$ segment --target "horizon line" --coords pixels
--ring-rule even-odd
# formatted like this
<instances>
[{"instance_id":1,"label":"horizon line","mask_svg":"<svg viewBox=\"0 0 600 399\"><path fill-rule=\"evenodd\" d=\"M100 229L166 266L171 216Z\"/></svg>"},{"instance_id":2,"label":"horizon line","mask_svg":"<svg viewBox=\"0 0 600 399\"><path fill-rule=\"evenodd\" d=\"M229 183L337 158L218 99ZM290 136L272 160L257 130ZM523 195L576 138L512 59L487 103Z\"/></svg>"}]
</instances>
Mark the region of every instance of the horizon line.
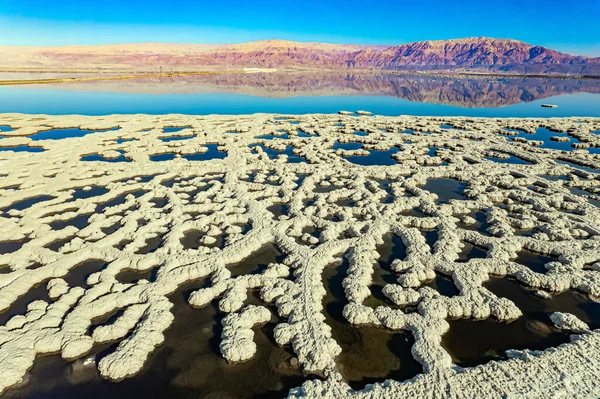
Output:
<instances>
[{"instance_id":1,"label":"horizon line","mask_svg":"<svg viewBox=\"0 0 600 399\"><path fill-rule=\"evenodd\" d=\"M221 45L242 44L263 42L276 41L297 43L316 44L347 45L360 46L367 47L371 46L384 47L390 47L408 44L430 42L459 41L473 39L485 39L513 41L540 47L549 47L541 45L536 45L523 40L506 37L476 36L467 36L463 37L442 39L428 39L399 42L392 44L363 43L343 42L318 41L314 40L294 40L277 37L271 38L245 41L219 42L199 42L183 41L179 42L173 41L134 41L114 42L98 44L71 44L39 45L31 44L23 45L0 44L0 47L56 47L79 46L99 46L114 45L137 44L186 44L209 45Z\"/></svg>"}]
</instances>

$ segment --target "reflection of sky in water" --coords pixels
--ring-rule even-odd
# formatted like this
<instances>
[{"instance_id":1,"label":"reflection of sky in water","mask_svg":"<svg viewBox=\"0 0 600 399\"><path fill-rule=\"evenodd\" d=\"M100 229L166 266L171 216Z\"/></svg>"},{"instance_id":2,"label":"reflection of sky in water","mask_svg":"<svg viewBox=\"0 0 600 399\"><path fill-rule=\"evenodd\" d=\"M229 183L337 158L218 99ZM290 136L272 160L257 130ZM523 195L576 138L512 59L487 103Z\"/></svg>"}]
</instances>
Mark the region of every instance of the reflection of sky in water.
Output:
<instances>
[{"instance_id":1,"label":"reflection of sky in water","mask_svg":"<svg viewBox=\"0 0 600 399\"><path fill-rule=\"evenodd\" d=\"M336 142L330 147L334 150L340 149L348 151L352 151L357 150L362 148L362 144L353 142L345 143Z\"/></svg>"},{"instance_id":2,"label":"reflection of sky in water","mask_svg":"<svg viewBox=\"0 0 600 399\"><path fill-rule=\"evenodd\" d=\"M41 147L37 147L24 145L23 146L5 147L0 147L0 151L5 151L24 152L42 152L45 150Z\"/></svg>"},{"instance_id":3,"label":"reflection of sky in water","mask_svg":"<svg viewBox=\"0 0 600 399\"><path fill-rule=\"evenodd\" d=\"M29 136L33 141L42 140L55 140L59 139L72 138L83 137L89 134L97 133L101 132L112 131L118 130L118 126L110 129L96 130L89 130L78 128L57 129L53 129L42 131L31 136Z\"/></svg>"},{"instance_id":4,"label":"reflection of sky in water","mask_svg":"<svg viewBox=\"0 0 600 399\"><path fill-rule=\"evenodd\" d=\"M543 144L539 147L565 151L572 151L577 149L571 145L577 143L581 143L581 141L574 137L563 132L555 132L543 127L539 127L535 133L527 133L521 130L505 128L504 130L510 132L516 133L518 134L507 136L512 140L516 137L521 137L530 140L542 140ZM586 150L594 155L600 153L600 148L590 147ZM569 139L567 142L560 141L555 141L551 139L553 137L561 137Z\"/></svg>"},{"instance_id":5,"label":"reflection of sky in water","mask_svg":"<svg viewBox=\"0 0 600 399\"><path fill-rule=\"evenodd\" d=\"M157 114L172 113L195 114L248 114L262 112L291 114L314 113L334 113L343 109L353 110L366 109L376 114L387 115L409 114L414 115L520 117L595 116L600 116L600 95L586 93L570 94L497 108L463 108L455 106L416 102L389 96L303 96L284 98L268 98L237 94L145 94L75 91L37 86L24 88L16 87L0 87L0 108L3 112L101 115L115 113L142 113ZM554 109L541 108L542 103L556 103L560 108Z\"/></svg>"},{"instance_id":6,"label":"reflection of sky in water","mask_svg":"<svg viewBox=\"0 0 600 399\"><path fill-rule=\"evenodd\" d=\"M587 166L581 165L566 161L562 160L557 160L554 162L561 164L567 165L577 169L592 173L599 173L600 171Z\"/></svg>"},{"instance_id":7,"label":"reflection of sky in water","mask_svg":"<svg viewBox=\"0 0 600 399\"><path fill-rule=\"evenodd\" d=\"M384 165L394 165L398 162L390 156L398 152L398 148L393 147L385 151L366 150L369 152L369 155L362 155L343 157L350 162L356 164L365 166Z\"/></svg>"}]
</instances>

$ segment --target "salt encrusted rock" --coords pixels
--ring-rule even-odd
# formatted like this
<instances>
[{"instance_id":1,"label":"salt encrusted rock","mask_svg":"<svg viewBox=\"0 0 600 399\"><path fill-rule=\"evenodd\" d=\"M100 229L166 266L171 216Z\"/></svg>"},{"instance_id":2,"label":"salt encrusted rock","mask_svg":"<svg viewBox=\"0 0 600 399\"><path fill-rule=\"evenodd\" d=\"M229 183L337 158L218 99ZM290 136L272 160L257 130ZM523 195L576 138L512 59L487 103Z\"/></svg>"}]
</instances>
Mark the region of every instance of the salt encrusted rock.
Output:
<instances>
[{"instance_id":1,"label":"salt encrusted rock","mask_svg":"<svg viewBox=\"0 0 600 399\"><path fill-rule=\"evenodd\" d=\"M338 114L343 115L351 115L354 113L350 111L339 111Z\"/></svg>"},{"instance_id":2,"label":"salt encrusted rock","mask_svg":"<svg viewBox=\"0 0 600 399\"><path fill-rule=\"evenodd\" d=\"M568 331L578 334L586 333L590 331L589 326L584 322L574 315L569 313L555 312L550 315L550 318L555 325L559 328Z\"/></svg>"},{"instance_id":3,"label":"salt encrusted rock","mask_svg":"<svg viewBox=\"0 0 600 399\"><path fill-rule=\"evenodd\" d=\"M405 305L415 304L419 301L421 297L420 293L413 289L409 288L407 289L397 285L387 284L383 289L383 294L388 298L394 303L400 306Z\"/></svg>"},{"instance_id":4,"label":"salt encrusted rock","mask_svg":"<svg viewBox=\"0 0 600 399\"><path fill-rule=\"evenodd\" d=\"M154 301L146 311L143 319L136 326L131 336L122 341L114 352L101 359L98 365L98 369L103 377L117 381L124 379L139 372L143 366L149 354L153 348L161 344L164 340L163 332L171 323L173 318L172 314L168 311L172 305L167 299Z\"/></svg>"},{"instance_id":5,"label":"salt encrusted rock","mask_svg":"<svg viewBox=\"0 0 600 399\"><path fill-rule=\"evenodd\" d=\"M32 142L32 139L28 137L7 137L0 140L0 147L14 147L27 145ZM4 136L4 131L3 134Z\"/></svg>"},{"instance_id":6,"label":"salt encrusted rock","mask_svg":"<svg viewBox=\"0 0 600 399\"><path fill-rule=\"evenodd\" d=\"M475 219L469 216L466 216L461 219L461 222L466 225L472 225L477 222L476 221Z\"/></svg>"},{"instance_id":7,"label":"salt encrusted rock","mask_svg":"<svg viewBox=\"0 0 600 399\"><path fill-rule=\"evenodd\" d=\"M148 304L141 304L137 305L132 305L125 310L122 315L118 318L110 325L106 325L98 326L93 332L92 336L95 342L100 343L113 341L124 338L130 330L135 327L137 323L142 317L148 308Z\"/></svg>"},{"instance_id":8,"label":"salt encrusted rock","mask_svg":"<svg viewBox=\"0 0 600 399\"><path fill-rule=\"evenodd\" d=\"M249 305L243 309L238 313L234 313L227 316L222 320L223 329L221 337L222 341L220 345L220 349L223 356L230 362L241 362L246 361L252 358L256 352L256 345L253 341L254 333L252 329L255 325L268 322L271 318L271 312L265 307Z\"/></svg>"},{"instance_id":9,"label":"salt encrusted rock","mask_svg":"<svg viewBox=\"0 0 600 399\"><path fill-rule=\"evenodd\" d=\"M216 243L217 241L218 240L214 237L207 235L205 237L204 235L200 241L200 242L205 245L212 245Z\"/></svg>"},{"instance_id":10,"label":"salt encrusted rock","mask_svg":"<svg viewBox=\"0 0 600 399\"><path fill-rule=\"evenodd\" d=\"M50 298L55 299L68 292L69 288L68 284L62 279L53 279L48 282L48 293Z\"/></svg>"},{"instance_id":11,"label":"salt encrusted rock","mask_svg":"<svg viewBox=\"0 0 600 399\"><path fill-rule=\"evenodd\" d=\"M344 318L352 324L358 325L367 324L365 325L374 324L379 324L379 321L375 314L373 309L369 307L362 306L354 302L352 302L344 307L343 314Z\"/></svg>"},{"instance_id":12,"label":"salt encrusted rock","mask_svg":"<svg viewBox=\"0 0 600 399\"><path fill-rule=\"evenodd\" d=\"M355 112L357 113L355 114L362 115L372 115L372 112L368 111L359 110Z\"/></svg>"}]
</instances>

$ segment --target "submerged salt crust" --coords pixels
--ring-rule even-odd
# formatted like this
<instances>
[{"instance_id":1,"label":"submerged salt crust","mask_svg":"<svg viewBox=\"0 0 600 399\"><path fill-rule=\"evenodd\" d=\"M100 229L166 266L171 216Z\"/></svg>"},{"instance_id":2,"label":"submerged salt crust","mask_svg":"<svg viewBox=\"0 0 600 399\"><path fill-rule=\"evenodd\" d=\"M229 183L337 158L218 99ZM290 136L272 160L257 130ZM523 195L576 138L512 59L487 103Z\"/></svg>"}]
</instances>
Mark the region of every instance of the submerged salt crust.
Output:
<instances>
[{"instance_id":1,"label":"submerged salt crust","mask_svg":"<svg viewBox=\"0 0 600 399\"><path fill-rule=\"evenodd\" d=\"M164 332L173 321L169 296L187 283L205 278L209 283L189 295L189 305L202 308L216 299L224 316L220 350L230 363L247 361L256 354L253 328L271 319L267 307L249 303L249 290L259 290L262 301L275 305L281 321L273 331L276 344L291 346L308 381L289 392L289 397L584 397L600 395L600 335L571 313L554 313L551 318L558 328L572 332L571 342L545 351L509 351L509 359L461 369L441 344L452 318L513 320L521 315L520 309L508 299L497 297L482 285L493 275L512 278L549 296L573 288L594 297L600 294L600 159L585 147L600 147L600 119L489 119L323 115L285 116L278 115L226 116L138 115L97 117L0 114L0 125L12 126L0 141L0 147L27 146L38 131L75 127L104 131L77 138L35 141L44 152L0 151L0 309L10 316L0 328L0 392L23 382L37 355L59 353L66 360L83 358L104 342L120 343L96 364L103 378L119 382L140 372L152 352L164 342ZM344 256L350 264L343 283L346 300L344 316L348 323L408 332L414 336L412 355L423 367L423 373L406 382L387 380L354 392L343 378L336 360L341 351L323 314L323 271ZM406 257L390 263L397 280L382 287L390 306L367 307L378 257L377 248L391 232L406 245ZM544 148L535 139L509 140L504 128L533 132L540 127L567 134L584 144L570 152ZM252 274L235 273L236 265L271 243L283 252L283 260ZM422 187L436 179L452 179L464 183L464 192L446 199ZM537 271L515 261L524 249L556 259ZM450 298L423 284L439 275L450 278L460 293ZM11 315L19 298L40 287L48 296L27 304L26 312ZM362 166L346 159L381 154L394 160ZM485 249L486 258L460 259L466 244ZM98 267L80 281L72 276L91 262ZM470 228L477 213L485 214L485 231ZM438 240L430 248L422 232L437 230ZM337 143L360 143L358 150L331 149ZM193 248L182 245L190 231L195 231ZM99 320L119 311L111 324L96 325ZM140 279L122 279L123 272L139 272ZM493 162L511 157L528 162L518 163ZM161 154L174 154L161 161L149 160ZM180 135L184 140L162 140ZM99 156L83 161L91 153ZM124 158L131 162L110 162Z\"/></svg>"}]
</instances>

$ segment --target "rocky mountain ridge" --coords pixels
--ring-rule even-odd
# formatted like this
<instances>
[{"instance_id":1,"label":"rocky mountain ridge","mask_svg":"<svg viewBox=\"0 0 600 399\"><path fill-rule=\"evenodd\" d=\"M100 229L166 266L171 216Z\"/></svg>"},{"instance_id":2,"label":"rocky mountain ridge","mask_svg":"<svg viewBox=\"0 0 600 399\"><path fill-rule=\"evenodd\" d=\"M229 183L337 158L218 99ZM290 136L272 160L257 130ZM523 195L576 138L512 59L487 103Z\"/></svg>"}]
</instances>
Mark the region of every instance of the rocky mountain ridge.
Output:
<instances>
[{"instance_id":1,"label":"rocky mountain ridge","mask_svg":"<svg viewBox=\"0 0 600 399\"><path fill-rule=\"evenodd\" d=\"M239 44L211 45L150 43L97 46L33 47L0 47L0 68L32 68L55 69L73 68L86 69L113 69L178 71L238 69L249 68L355 70L454 71L480 71L525 74L557 74L600 75L600 58L572 55L510 39L470 38L464 39L416 42L395 46L375 46L295 42L280 40L269 40Z\"/></svg>"}]
</instances>

